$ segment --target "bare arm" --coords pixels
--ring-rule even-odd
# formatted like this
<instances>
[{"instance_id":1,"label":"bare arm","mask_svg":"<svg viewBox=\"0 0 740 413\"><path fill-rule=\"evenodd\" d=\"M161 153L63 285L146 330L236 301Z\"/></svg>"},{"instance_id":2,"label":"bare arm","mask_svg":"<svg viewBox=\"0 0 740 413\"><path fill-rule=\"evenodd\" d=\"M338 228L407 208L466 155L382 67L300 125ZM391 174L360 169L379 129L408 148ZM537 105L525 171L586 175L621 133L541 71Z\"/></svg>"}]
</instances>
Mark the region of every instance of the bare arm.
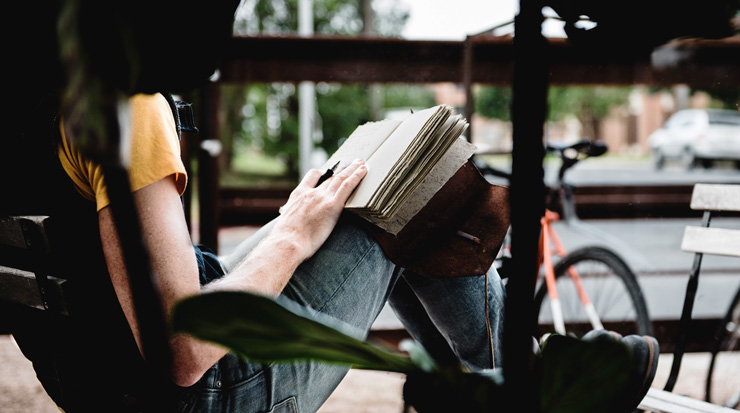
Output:
<instances>
[{"instance_id":1,"label":"bare arm","mask_svg":"<svg viewBox=\"0 0 740 413\"><path fill-rule=\"evenodd\" d=\"M333 229L348 197L366 173L364 163L357 162L318 187L314 187L320 175L319 171L311 170L293 192L273 230L235 269L220 280L207 286L203 291L222 290L237 290L254 292L274 297L280 294L299 264L313 255L324 242ZM170 176L135 192L134 197L140 216L144 242L150 256L153 274L163 303L165 314L169 315L175 303L183 298L201 293L196 262L179 197L173 180ZM186 386L194 384L208 368L226 354L226 350L185 335L173 335L170 342L173 364L173 378L176 384ZM120 302L137 341L140 345L140 334L134 310L120 243L115 228L110 208L106 207L99 212L100 231L106 260L111 278Z\"/></svg>"}]
</instances>

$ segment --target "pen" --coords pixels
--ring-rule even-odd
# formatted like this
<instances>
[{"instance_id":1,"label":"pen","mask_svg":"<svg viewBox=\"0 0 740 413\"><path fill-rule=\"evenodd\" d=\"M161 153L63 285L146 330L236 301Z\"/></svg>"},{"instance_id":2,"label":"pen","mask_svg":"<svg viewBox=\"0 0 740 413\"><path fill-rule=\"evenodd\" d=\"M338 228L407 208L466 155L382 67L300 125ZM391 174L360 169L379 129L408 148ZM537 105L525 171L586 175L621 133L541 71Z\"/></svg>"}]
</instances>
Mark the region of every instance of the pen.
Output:
<instances>
[{"instance_id":1,"label":"pen","mask_svg":"<svg viewBox=\"0 0 740 413\"><path fill-rule=\"evenodd\" d=\"M334 172L340 163L340 161L336 161L338 162L332 167L326 170L326 172L320 177L316 186L317 187L320 185L329 178L333 176Z\"/></svg>"}]
</instances>

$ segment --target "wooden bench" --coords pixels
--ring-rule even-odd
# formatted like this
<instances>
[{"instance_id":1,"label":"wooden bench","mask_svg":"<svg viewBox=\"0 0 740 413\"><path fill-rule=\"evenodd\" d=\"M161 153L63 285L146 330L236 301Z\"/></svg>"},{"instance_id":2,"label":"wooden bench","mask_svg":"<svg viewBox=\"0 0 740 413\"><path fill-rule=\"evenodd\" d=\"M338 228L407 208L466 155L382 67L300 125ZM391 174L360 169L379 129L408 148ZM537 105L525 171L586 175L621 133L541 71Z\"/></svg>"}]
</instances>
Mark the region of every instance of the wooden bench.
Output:
<instances>
[{"instance_id":1,"label":"wooden bench","mask_svg":"<svg viewBox=\"0 0 740 413\"><path fill-rule=\"evenodd\" d=\"M712 217L722 212L740 212L740 184L695 184L690 205L692 210L703 211L702 227L687 226L684 233L681 250L695 254L693 265L689 277L674 354L672 368L664 390L651 389L640 406L643 410L654 412L731 412L736 410L729 409L670 393L673 389L677 379L683 354L685 350L687 332L691 323L691 315L696 294L703 255L707 254L740 257L740 230L715 227L710 227Z\"/></svg>"},{"instance_id":2,"label":"wooden bench","mask_svg":"<svg viewBox=\"0 0 740 413\"><path fill-rule=\"evenodd\" d=\"M48 311L58 316L68 316L68 307L64 291L66 280L51 275L49 259L49 246L45 227L48 217L42 216L1 216L0 221L0 302Z\"/></svg>"},{"instance_id":3,"label":"wooden bench","mask_svg":"<svg viewBox=\"0 0 740 413\"><path fill-rule=\"evenodd\" d=\"M664 413L733 413L738 411L712 404L685 396L676 394L663 390L651 388L639 406L639 409L647 412Z\"/></svg>"}]
</instances>

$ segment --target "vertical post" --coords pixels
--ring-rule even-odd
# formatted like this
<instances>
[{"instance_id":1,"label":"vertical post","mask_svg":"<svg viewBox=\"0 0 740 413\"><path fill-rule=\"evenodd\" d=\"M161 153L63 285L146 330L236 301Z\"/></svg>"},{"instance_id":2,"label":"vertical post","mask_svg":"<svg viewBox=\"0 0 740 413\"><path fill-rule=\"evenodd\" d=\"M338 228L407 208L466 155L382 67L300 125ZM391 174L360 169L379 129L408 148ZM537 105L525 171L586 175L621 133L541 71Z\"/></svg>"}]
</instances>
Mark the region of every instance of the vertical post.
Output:
<instances>
[{"instance_id":1,"label":"vertical post","mask_svg":"<svg viewBox=\"0 0 740 413\"><path fill-rule=\"evenodd\" d=\"M219 83L208 83L201 90L202 96L201 100L203 119L201 119L202 129L201 139L198 146L198 185L199 211L199 242L208 246L218 253L219 205L219 157L221 150L217 119L218 115Z\"/></svg>"},{"instance_id":2,"label":"vertical post","mask_svg":"<svg viewBox=\"0 0 740 413\"><path fill-rule=\"evenodd\" d=\"M540 233L540 222L545 210L545 192L543 161L544 157L543 130L547 108L548 71L547 64L547 44L541 32L543 2L539 0L520 0L520 10L515 20L513 94L512 108L513 132L512 173L511 186L512 264L514 272L507 287L507 297L505 306L504 361L504 373L509 407L515 407L514 401L519 401L519 411L539 411L539 400L530 392L538 393L529 365L534 324L533 298L538 268L538 253ZM512 411L517 409L505 409L501 411ZM521 402L530 404L522 407Z\"/></svg>"},{"instance_id":3,"label":"vertical post","mask_svg":"<svg viewBox=\"0 0 740 413\"><path fill-rule=\"evenodd\" d=\"M474 38L468 35L463 43L463 60L462 69L463 85L466 93L465 108L465 116L469 123L470 123L467 130L467 141L472 141L473 130L472 119L474 111L474 99L472 89L473 52Z\"/></svg>"},{"instance_id":4,"label":"vertical post","mask_svg":"<svg viewBox=\"0 0 740 413\"><path fill-rule=\"evenodd\" d=\"M315 101L315 88L313 83L309 81L302 81L299 86L299 178L305 175L308 170L312 167L311 160L313 149L314 116L316 112ZM299 36L309 37L313 35L313 0L299 0Z\"/></svg>"},{"instance_id":5,"label":"vertical post","mask_svg":"<svg viewBox=\"0 0 740 413\"><path fill-rule=\"evenodd\" d=\"M183 162L187 176L191 180L193 179L192 168L193 144L195 136L192 132L181 132L180 148L181 154L181 158ZM184 211L188 230L192 238L192 209L193 185L188 183L182 196Z\"/></svg>"},{"instance_id":6,"label":"vertical post","mask_svg":"<svg viewBox=\"0 0 740 413\"><path fill-rule=\"evenodd\" d=\"M370 120L375 121L380 120L383 101L382 90L380 84L376 83L368 84L368 87ZM361 8L363 24L362 36L367 37L375 37L377 34L375 28L375 14L372 5L372 0L361 0Z\"/></svg>"}]
</instances>

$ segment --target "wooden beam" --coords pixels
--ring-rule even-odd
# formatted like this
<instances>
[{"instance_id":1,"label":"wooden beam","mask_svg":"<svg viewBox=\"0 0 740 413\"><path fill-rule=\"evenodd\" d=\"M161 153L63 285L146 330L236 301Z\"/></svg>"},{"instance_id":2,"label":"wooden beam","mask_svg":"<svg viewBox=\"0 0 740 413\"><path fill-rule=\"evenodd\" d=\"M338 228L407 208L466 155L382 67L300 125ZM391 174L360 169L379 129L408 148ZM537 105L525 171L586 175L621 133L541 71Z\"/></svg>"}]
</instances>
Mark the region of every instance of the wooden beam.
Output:
<instances>
[{"instance_id":1,"label":"wooden beam","mask_svg":"<svg viewBox=\"0 0 740 413\"><path fill-rule=\"evenodd\" d=\"M424 83L447 82L463 83L463 64L464 41L422 41L385 38L315 37L308 38L293 36L256 36L252 37L236 37L230 40L220 67L220 81L227 83L266 82L297 82L304 81L350 83ZM740 87L740 35L720 40L688 40L672 42L655 50L652 54L640 53L618 53L608 50L589 50L571 45L566 39L548 39L549 82L554 85L583 84L622 85L641 84L663 86L683 83L695 86ZM474 83L510 85L513 73L513 40L509 37L476 37L473 43L470 79Z\"/></svg>"}]
</instances>

